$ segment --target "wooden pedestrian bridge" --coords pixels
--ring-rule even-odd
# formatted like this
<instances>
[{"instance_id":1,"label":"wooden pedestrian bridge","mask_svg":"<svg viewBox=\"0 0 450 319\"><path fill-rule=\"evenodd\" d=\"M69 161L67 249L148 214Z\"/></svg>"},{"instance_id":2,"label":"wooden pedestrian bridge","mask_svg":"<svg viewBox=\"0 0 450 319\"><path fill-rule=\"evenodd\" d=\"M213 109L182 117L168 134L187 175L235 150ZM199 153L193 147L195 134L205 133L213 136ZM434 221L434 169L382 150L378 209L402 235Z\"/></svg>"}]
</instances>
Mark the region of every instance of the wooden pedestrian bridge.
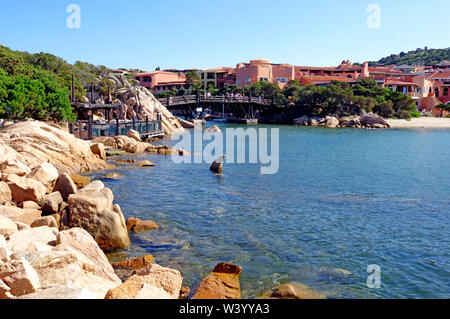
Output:
<instances>
[{"instance_id":1,"label":"wooden pedestrian bridge","mask_svg":"<svg viewBox=\"0 0 450 319\"><path fill-rule=\"evenodd\" d=\"M182 96L174 96L163 98L159 98L158 101L162 104L169 109L173 108L177 108L185 106L202 105L221 105L225 104L227 105L234 104L238 105L247 104L251 104L259 106L274 106L274 99L265 99L261 97L243 96L233 97L221 95L221 96L190 95L184 95Z\"/></svg>"}]
</instances>

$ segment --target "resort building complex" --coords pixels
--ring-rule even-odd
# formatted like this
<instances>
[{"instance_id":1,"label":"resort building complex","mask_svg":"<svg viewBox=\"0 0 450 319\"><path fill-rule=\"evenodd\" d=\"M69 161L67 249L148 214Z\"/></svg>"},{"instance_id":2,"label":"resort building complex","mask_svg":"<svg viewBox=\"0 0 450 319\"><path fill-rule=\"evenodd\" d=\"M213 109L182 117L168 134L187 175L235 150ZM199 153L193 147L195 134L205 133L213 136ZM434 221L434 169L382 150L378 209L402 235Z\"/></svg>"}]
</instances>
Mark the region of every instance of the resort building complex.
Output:
<instances>
[{"instance_id":1,"label":"resort building complex","mask_svg":"<svg viewBox=\"0 0 450 319\"><path fill-rule=\"evenodd\" d=\"M366 62L361 65L353 64L348 60L344 60L339 66L330 67L295 66L288 64L276 64L266 59L258 58L246 63L238 63L235 68L231 67L221 67L205 70L192 69L156 71L136 74L135 78L141 85L151 89L157 94L175 89L190 93L190 88L185 73L190 72L195 72L199 74L203 89L213 88L222 89L230 85L234 85L241 88L262 81L278 85L282 90L291 80L297 80L302 85L327 85L333 81L344 82L354 85L361 79L369 78L374 80L382 87L403 93L411 97L415 102L419 111L442 115L441 111L434 106L444 103L450 103L449 89L450 85L450 63L446 62L431 66L411 66L407 65L387 67L383 66L371 66Z\"/></svg>"}]
</instances>

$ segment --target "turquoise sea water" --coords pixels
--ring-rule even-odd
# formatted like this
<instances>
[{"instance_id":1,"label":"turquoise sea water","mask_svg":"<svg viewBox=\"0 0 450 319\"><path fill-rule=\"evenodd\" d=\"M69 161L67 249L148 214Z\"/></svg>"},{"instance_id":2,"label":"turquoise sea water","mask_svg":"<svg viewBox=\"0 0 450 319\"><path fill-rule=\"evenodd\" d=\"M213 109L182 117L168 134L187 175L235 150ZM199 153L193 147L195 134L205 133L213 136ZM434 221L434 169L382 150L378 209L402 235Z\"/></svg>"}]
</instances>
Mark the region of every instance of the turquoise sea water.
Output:
<instances>
[{"instance_id":1,"label":"turquoise sea water","mask_svg":"<svg viewBox=\"0 0 450 319\"><path fill-rule=\"evenodd\" d=\"M146 154L131 157L137 160L150 159L158 167L144 169L131 166L119 166L114 170L126 176L118 181L104 180L105 185L111 188L126 217L133 216L154 220L162 227L158 230L131 234L131 248L111 254L113 259L146 254L153 254L157 263L180 270L184 278L184 284L194 289L202 278L209 273L218 262L227 261L242 266L241 285L243 296L247 298L257 297L264 291L279 283L294 281L301 282L332 298L450 298L450 130L363 130L308 128L280 126L280 171L274 175L261 175L259 164L225 164L222 177L211 173L208 164L174 164L170 157ZM381 289L371 289L366 286L367 268L371 263L381 266ZM336 269L344 269L352 273L344 275ZM99 179L104 172L95 172L94 176Z\"/></svg>"}]
</instances>

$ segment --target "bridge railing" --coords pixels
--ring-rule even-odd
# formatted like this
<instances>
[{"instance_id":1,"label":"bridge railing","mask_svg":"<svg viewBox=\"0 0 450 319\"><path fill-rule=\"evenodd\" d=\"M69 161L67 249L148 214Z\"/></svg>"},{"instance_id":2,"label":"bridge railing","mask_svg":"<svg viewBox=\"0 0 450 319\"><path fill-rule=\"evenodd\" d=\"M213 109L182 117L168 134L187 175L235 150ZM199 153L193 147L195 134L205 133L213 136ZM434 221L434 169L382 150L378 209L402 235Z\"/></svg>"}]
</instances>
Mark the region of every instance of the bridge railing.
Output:
<instances>
[{"instance_id":1,"label":"bridge railing","mask_svg":"<svg viewBox=\"0 0 450 319\"><path fill-rule=\"evenodd\" d=\"M238 97L216 96L209 96L199 95L201 96L193 95L185 95L183 96L173 96L165 98L159 98L158 101L165 106L172 106L189 104L202 103L225 103L229 104L238 103L249 103L265 105L273 105L273 100L266 99L259 97L240 96Z\"/></svg>"}]
</instances>

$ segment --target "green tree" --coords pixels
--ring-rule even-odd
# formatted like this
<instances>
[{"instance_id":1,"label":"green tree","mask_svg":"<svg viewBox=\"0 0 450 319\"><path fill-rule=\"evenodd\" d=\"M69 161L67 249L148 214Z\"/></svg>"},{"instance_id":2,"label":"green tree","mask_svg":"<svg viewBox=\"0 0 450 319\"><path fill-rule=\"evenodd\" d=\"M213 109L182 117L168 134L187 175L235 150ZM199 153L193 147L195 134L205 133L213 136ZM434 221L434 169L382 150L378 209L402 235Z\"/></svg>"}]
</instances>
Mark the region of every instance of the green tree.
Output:
<instances>
[{"instance_id":1,"label":"green tree","mask_svg":"<svg viewBox=\"0 0 450 319\"><path fill-rule=\"evenodd\" d=\"M191 86L193 86L198 83L202 81L201 80L199 73L191 71L186 73L185 72L186 79L186 83Z\"/></svg>"}]
</instances>

